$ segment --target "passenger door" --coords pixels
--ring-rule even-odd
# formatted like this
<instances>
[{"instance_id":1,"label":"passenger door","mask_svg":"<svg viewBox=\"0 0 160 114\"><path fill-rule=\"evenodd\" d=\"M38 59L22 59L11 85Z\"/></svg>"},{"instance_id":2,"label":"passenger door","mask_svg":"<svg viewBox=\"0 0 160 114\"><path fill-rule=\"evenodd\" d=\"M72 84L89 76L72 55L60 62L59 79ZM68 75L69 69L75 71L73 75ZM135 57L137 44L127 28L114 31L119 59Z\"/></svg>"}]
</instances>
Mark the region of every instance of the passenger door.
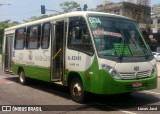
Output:
<instances>
[{"instance_id":1,"label":"passenger door","mask_svg":"<svg viewBox=\"0 0 160 114\"><path fill-rule=\"evenodd\" d=\"M52 24L52 48L51 53L52 57L51 66L51 80L54 81L62 81L64 76L65 60L65 22L63 21L57 21L59 22L54 22L56 23Z\"/></svg>"}]
</instances>

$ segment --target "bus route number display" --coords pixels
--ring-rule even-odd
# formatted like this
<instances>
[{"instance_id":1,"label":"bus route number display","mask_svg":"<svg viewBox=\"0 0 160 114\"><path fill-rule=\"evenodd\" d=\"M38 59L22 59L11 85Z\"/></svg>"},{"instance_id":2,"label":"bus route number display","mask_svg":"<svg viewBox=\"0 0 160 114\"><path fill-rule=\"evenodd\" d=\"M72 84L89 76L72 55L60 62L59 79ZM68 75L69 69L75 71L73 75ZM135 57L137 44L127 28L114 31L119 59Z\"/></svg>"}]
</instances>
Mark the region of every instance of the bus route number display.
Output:
<instances>
[{"instance_id":1,"label":"bus route number display","mask_svg":"<svg viewBox=\"0 0 160 114\"><path fill-rule=\"evenodd\" d=\"M119 55L123 52L124 55L127 56L131 56L131 53L129 48L127 44L125 44L115 43L114 46L115 50L117 55Z\"/></svg>"}]
</instances>

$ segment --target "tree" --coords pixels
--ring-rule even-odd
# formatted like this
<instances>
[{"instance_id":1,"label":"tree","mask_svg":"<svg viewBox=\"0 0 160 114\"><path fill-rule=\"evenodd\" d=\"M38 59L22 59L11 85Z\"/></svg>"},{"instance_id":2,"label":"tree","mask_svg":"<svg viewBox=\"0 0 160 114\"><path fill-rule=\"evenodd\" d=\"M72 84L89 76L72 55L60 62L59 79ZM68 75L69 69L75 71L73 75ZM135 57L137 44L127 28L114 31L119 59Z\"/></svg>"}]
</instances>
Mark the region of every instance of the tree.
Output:
<instances>
[{"instance_id":1,"label":"tree","mask_svg":"<svg viewBox=\"0 0 160 114\"><path fill-rule=\"evenodd\" d=\"M29 22L38 20L42 19L53 16L54 15L44 15L40 16L35 16L31 17L28 19L24 19L23 21L25 22Z\"/></svg>"},{"instance_id":2,"label":"tree","mask_svg":"<svg viewBox=\"0 0 160 114\"><path fill-rule=\"evenodd\" d=\"M18 24L20 23L18 22L12 22L9 20L5 20L7 21L0 22L0 47L2 44L4 31L5 27L6 28L17 25ZM1 46L0 49L1 51Z\"/></svg>"},{"instance_id":3,"label":"tree","mask_svg":"<svg viewBox=\"0 0 160 114\"><path fill-rule=\"evenodd\" d=\"M16 22L11 22L11 20L5 20L7 21L0 22L0 29L4 29L9 27L14 26L21 23L18 22L14 23Z\"/></svg>"},{"instance_id":4,"label":"tree","mask_svg":"<svg viewBox=\"0 0 160 114\"><path fill-rule=\"evenodd\" d=\"M65 2L60 4L60 5L62 8L64 13L70 12L79 7L80 7L80 3L79 5L78 3L74 1L69 1L71 2L67 1Z\"/></svg>"},{"instance_id":5,"label":"tree","mask_svg":"<svg viewBox=\"0 0 160 114\"><path fill-rule=\"evenodd\" d=\"M33 16L28 19L25 19L22 21L27 22L36 21L37 20L49 17L48 15L44 15L40 16L39 17L37 16Z\"/></svg>"}]
</instances>

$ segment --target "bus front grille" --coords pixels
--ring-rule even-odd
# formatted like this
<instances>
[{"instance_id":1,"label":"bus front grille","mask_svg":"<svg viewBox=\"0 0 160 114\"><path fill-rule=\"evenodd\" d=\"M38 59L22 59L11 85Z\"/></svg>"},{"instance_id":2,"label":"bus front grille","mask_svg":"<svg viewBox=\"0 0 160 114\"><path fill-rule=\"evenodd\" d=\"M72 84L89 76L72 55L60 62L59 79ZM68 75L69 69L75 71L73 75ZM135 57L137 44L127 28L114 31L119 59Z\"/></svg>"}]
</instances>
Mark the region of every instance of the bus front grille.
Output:
<instances>
[{"instance_id":1,"label":"bus front grille","mask_svg":"<svg viewBox=\"0 0 160 114\"><path fill-rule=\"evenodd\" d=\"M144 78L149 77L151 75L151 71L149 70L145 71L139 72L129 72L131 73L127 72L120 72L120 75L122 79L131 79Z\"/></svg>"}]
</instances>

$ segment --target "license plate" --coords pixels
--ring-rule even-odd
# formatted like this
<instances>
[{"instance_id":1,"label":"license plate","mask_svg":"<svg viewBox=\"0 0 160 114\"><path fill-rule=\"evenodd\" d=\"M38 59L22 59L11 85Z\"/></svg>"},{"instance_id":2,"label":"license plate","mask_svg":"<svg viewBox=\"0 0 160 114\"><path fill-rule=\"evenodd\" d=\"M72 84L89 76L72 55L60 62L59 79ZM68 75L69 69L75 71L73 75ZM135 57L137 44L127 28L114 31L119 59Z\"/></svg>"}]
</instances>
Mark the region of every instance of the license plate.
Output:
<instances>
[{"instance_id":1,"label":"license plate","mask_svg":"<svg viewBox=\"0 0 160 114\"><path fill-rule=\"evenodd\" d=\"M132 86L133 87L141 87L142 85L142 83L140 82L135 82L137 83L133 83Z\"/></svg>"}]
</instances>

